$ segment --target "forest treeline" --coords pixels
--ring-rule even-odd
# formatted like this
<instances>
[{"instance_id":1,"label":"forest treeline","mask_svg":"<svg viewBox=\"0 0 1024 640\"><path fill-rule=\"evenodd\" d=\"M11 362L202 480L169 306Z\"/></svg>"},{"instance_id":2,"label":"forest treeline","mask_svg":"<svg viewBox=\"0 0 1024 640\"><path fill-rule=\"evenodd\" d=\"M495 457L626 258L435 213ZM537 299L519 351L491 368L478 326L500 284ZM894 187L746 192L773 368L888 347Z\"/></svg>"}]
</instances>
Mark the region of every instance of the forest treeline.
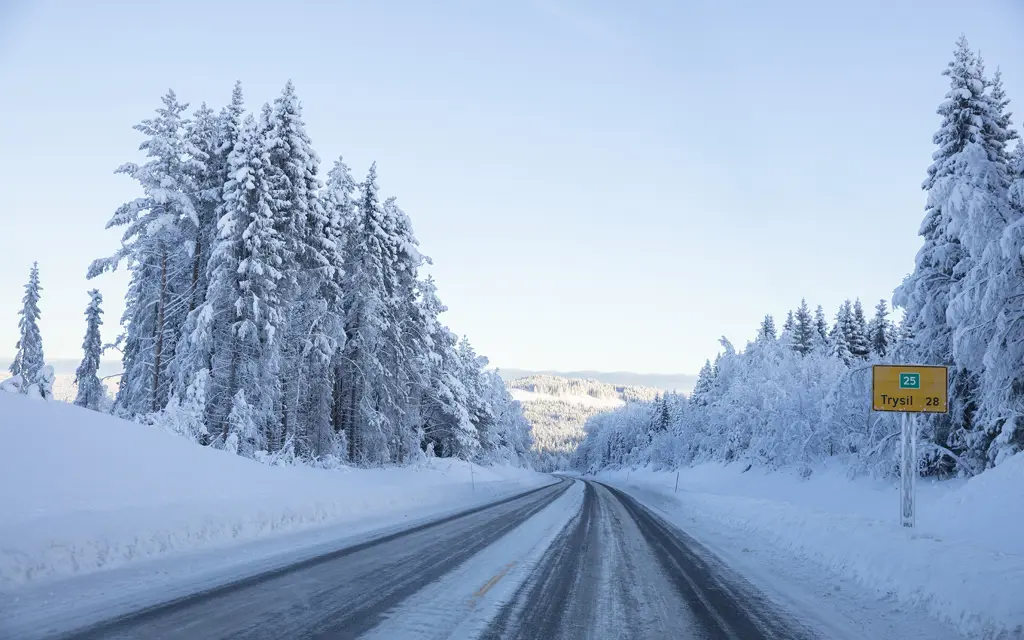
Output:
<instances>
[{"instance_id":1,"label":"forest treeline","mask_svg":"<svg viewBox=\"0 0 1024 640\"><path fill-rule=\"evenodd\" d=\"M153 117L138 124L145 162L124 164L117 171L137 182L141 196L118 207L106 226L123 230L118 251L89 265L89 279L124 266L131 274L120 334L112 345L100 343L101 295L92 290L86 313L85 356L78 370L76 404L172 430L205 445L264 460L333 466L342 463L368 466L407 463L428 454L486 461L519 459L532 446L529 425L497 374L485 369L488 361L438 319L445 310L432 279L419 273L430 260L420 252L410 219L393 198L380 196L375 163L358 182L340 157L321 180L320 159L313 149L291 81L277 98L254 113L246 113L240 83L219 112L204 104L192 111L170 91ZM45 366L38 325L40 288L39 268L33 266L25 295L16 356L6 388L35 395L52 395L52 369ZM124 363L116 396L111 402L97 374L102 351L118 350Z\"/></svg>"},{"instance_id":2,"label":"forest treeline","mask_svg":"<svg viewBox=\"0 0 1024 640\"><path fill-rule=\"evenodd\" d=\"M870 321L859 302L845 302L830 323L820 306L812 313L805 302L788 316L777 334L774 318L767 317L742 351L723 338L723 351L703 368L691 397L667 395L652 403L635 404L590 419L572 464L590 470L627 464L685 465L701 460L742 460L769 466L806 465L840 455L855 469L894 473L899 427L894 415L871 412L870 367L873 363L945 364L949 369L949 414L922 417L919 448L922 474L977 474L1024 449L1024 165L1024 146L1014 128L1000 72L988 73L982 60L961 37L943 74L950 85L937 110L942 122L933 138L936 148L923 185L927 198L914 269L894 291L893 302L903 315L898 328L892 325L885 300L878 303Z\"/></svg>"}]
</instances>

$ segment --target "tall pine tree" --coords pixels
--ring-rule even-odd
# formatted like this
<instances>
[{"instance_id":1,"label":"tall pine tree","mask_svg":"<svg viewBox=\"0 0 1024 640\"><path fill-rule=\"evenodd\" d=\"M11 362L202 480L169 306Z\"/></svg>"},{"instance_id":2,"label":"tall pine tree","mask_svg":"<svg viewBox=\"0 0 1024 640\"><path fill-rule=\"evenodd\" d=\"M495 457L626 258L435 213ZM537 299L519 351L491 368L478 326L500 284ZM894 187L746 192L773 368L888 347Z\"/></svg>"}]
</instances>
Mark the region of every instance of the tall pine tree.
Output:
<instances>
[{"instance_id":1,"label":"tall pine tree","mask_svg":"<svg viewBox=\"0 0 1024 640\"><path fill-rule=\"evenodd\" d=\"M818 305L815 310L814 322L815 334L814 338L815 346L821 349L825 349L828 344L828 335L829 329L828 324L824 310L822 306Z\"/></svg>"},{"instance_id":2,"label":"tall pine tree","mask_svg":"<svg viewBox=\"0 0 1024 640\"><path fill-rule=\"evenodd\" d=\"M268 174L274 205L275 228L282 243L280 297L288 312L282 342L282 432L273 439L271 446L276 450L290 441L308 451L310 437L302 428L312 420L318 432L329 427L331 383L328 373L341 337L342 320L339 316L341 295L337 276L342 262L338 247L339 233L319 196L320 182L318 178L319 158L312 148L302 115L302 108L290 80L270 111L267 147L269 163Z\"/></svg>"},{"instance_id":3,"label":"tall pine tree","mask_svg":"<svg viewBox=\"0 0 1024 640\"><path fill-rule=\"evenodd\" d=\"M881 299L877 304L875 308L875 314L868 327L868 335L871 351L878 357L883 358L888 354L890 338L892 329L890 321L888 319L888 308L885 300Z\"/></svg>"},{"instance_id":4,"label":"tall pine tree","mask_svg":"<svg viewBox=\"0 0 1024 640\"><path fill-rule=\"evenodd\" d=\"M196 188L192 179L201 166L202 153L195 149L186 134L186 124L182 115L188 106L178 102L173 91L168 91L156 116L134 127L148 137L140 146L150 160L141 166L129 162L117 170L138 181L145 195L119 207L107 226L125 226L121 248L111 257L93 261L87 276L92 278L126 261L132 273L122 323L127 326L122 349L124 365L116 406L119 413L131 416L157 411L165 405L170 391L170 376L177 339L187 314L193 291L193 258L185 248L200 222L195 204Z\"/></svg>"},{"instance_id":5,"label":"tall pine tree","mask_svg":"<svg viewBox=\"0 0 1024 640\"><path fill-rule=\"evenodd\" d=\"M867 358L870 354L871 347L868 335L868 323L861 303L858 298L853 305L852 313L848 316L849 322L846 332L847 340L851 354L858 358Z\"/></svg>"},{"instance_id":6,"label":"tall pine tree","mask_svg":"<svg viewBox=\"0 0 1024 640\"><path fill-rule=\"evenodd\" d=\"M806 300L802 299L794 318L794 326L791 339L791 348L803 355L808 354L815 346L816 327L808 306Z\"/></svg>"},{"instance_id":7,"label":"tall pine tree","mask_svg":"<svg viewBox=\"0 0 1024 640\"><path fill-rule=\"evenodd\" d=\"M85 312L86 320L86 331L82 346L84 355L80 364L76 371L75 381L77 388L74 404L83 407L94 410L101 410L105 408L107 397L106 392L98 375L102 350L102 343L100 329L102 323L102 296L97 289L89 290L90 300Z\"/></svg>"},{"instance_id":8,"label":"tall pine tree","mask_svg":"<svg viewBox=\"0 0 1024 640\"><path fill-rule=\"evenodd\" d=\"M47 398L45 363L41 335L38 325L40 315L39 302L42 288L40 284L38 263L33 263L22 301L22 308L19 312L19 338L16 344L16 355L10 367L11 375L20 377L19 389L22 394L35 393Z\"/></svg>"},{"instance_id":9,"label":"tall pine tree","mask_svg":"<svg viewBox=\"0 0 1024 640\"><path fill-rule=\"evenodd\" d=\"M758 333L758 340L765 342L774 342L777 338L777 333L774 318L769 314L764 317Z\"/></svg>"}]
</instances>

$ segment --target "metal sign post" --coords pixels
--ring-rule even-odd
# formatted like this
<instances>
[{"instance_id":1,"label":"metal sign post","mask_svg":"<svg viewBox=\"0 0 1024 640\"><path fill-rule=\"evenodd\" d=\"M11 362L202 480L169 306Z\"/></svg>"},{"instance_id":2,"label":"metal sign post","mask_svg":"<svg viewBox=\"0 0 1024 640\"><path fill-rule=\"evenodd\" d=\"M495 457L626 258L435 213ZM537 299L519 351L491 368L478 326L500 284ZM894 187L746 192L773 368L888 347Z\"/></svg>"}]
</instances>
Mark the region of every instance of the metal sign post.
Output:
<instances>
[{"instance_id":1,"label":"metal sign post","mask_svg":"<svg viewBox=\"0 0 1024 640\"><path fill-rule=\"evenodd\" d=\"M915 500L917 468L918 413L946 413L948 409L948 370L943 366L901 365L874 365L872 377L872 411L901 412L900 479L900 520L903 527L915 527Z\"/></svg>"},{"instance_id":2,"label":"metal sign post","mask_svg":"<svg viewBox=\"0 0 1024 640\"><path fill-rule=\"evenodd\" d=\"M902 526L911 528L915 526L915 502L917 467L916 443L917 439L917 416L904 412L901 416L901 498L900 509Z\"/></svg>"}]
</instances>

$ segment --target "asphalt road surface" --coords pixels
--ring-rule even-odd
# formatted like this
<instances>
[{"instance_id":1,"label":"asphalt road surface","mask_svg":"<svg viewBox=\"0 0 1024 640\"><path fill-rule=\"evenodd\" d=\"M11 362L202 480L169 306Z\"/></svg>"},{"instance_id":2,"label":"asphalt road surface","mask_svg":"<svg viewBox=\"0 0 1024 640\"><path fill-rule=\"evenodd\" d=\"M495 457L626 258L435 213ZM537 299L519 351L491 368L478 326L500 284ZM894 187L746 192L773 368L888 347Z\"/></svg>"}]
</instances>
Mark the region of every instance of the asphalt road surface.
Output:
<instances>
[{"instance_id":1,"label":"asphalt road surface","mask_svg":"<svg viewBox=\"0 0 1024 640\"><path fill-rule=\"evenodd\" d=\"M539 568L493 622L483 637L490 639L573 639L620 638L697 639L814 638L811 632L773 607L758 591L715 559L693 539L669 525L623 493L595 482L587 482L583 508L550 548Z\"/></svg>"},{"instance_id":2,"label":"asphalt road surface","mask_svg":"<svg viewBox=\"0 0 1024 640\"><path fill-rule=\"evenodd\" d=\"M504 604L499 603L482 637L536 640L658 638L674 639L777 638L796 640L815 637L687 535L673 527L621 492L588 480L580 506ZM407 599L465 563L559 499L577 480L566 481L313 559L117 618L63 637L71 638L228 639L356 638L371 631ZM449 637L426 629L415 637Z\"/></svg>"}]
</instances>

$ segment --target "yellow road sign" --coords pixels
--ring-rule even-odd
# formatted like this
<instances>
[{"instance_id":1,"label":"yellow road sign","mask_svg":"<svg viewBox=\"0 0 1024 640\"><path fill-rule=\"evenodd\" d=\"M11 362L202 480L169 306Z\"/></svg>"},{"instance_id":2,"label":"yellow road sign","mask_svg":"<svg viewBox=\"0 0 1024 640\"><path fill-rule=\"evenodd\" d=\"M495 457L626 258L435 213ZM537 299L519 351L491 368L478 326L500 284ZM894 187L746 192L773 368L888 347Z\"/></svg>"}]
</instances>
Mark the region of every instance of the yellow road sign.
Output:
<instances>
[{"instance_id":1,"label":"yellow road sign","mask_svg":"<svg viewBox=\"0 0 1024 640\"><path fill-rule=\"evenodd\" d=\"M947 366L909 365L874 365L872 375L873 410L878 411L925 413L946 413L948 409L948 383Z\"/></svg>"}]
</instances>

